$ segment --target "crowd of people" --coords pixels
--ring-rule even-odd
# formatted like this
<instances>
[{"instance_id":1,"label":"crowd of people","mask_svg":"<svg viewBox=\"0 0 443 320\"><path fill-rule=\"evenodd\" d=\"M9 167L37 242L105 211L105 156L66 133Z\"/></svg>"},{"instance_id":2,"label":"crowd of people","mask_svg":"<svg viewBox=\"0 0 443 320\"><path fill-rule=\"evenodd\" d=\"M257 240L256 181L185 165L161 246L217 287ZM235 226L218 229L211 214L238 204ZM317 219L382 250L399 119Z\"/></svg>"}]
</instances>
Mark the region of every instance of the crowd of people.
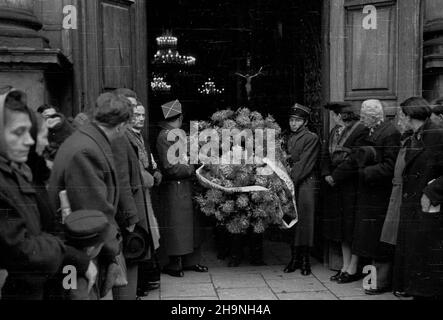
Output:
<instances>
[{"instance_id":1,"label":"crowd of people","mask_svg":"<svg viewBox=\"0 0 443 320\"><path fill-rule=\"evenodd\" d=\"M161 235L171 262L162 271L178 278L184 276L184 271L208 272L208 268L200 264L198 229L193 222L197 221L193 206L192 188L188 185L195 168L185 165L171 165L167 160L168 145L167 134L170 129L182 126L183 118L179 102L163 106L165 126L158 139L159 160L158 165L142 135L146 120L146 110L133 90L121 89L99 95L92 115L81 114L71 121L63 116L55 107L48 105L40 106L35 113L28 105L25 93L7 86L0 94L0 285L2 298L6 300L96 300L101 299L134 300L159 287L161 269L158 256ZM165 205L161 207L165 233L161 234L151 198L151 190L154 186L158 188Z\"/></svg>"},{"instance_id":2,"label":"crowd of people","mask_svg":"<svg viewBox=\"0 0 443 320\"><path fill-rule=\"evenodd\" d=\"M183 110L179 100L162 105L164 119L155 146L155 158L143 134L147 124L146 109L132 90L122 88L99 96L90 114L80 114L74 119L65 118L55 106L45 105L34 111L28 106L25 92L6 86L0 94L0 298L8 300L97 300L111 297L115 300L134 300L159 287L161 271L173 277L184 277L186 272L206 273L209 269L201 264L199 214L193 203L193 180L196 169L191 165L168 162L168 153L175 141L168 141L168 133L183 126ZM443 197L443 98L430 103L418 96L402 102L395 122L387 118L383 104L377 100L365 100L358 112L347 102L334 102L326 105L336 125L325 142L308 129L311 109L298 103L289 109L289 133L286 145L291 168L290 175L295 186L299 223L290 231L291 260L283 272L292 273L299 269L304 276L311 275L310 250L314 245L314 232L320 232L325 239L341 244L342 267L330 280L342 284L362 280L361 260L368 261L376 270L375 283L365 293L373 295L391 291L397 295L426 299L443 299L443 217L440 210ZM253 239L253 263L263 264L261 239ZM231 248L222 255L231 255L230 267L239 266L238 248ZM322 230L314 230L315 213L321 211ZM160 268L159 249L169 257L169 263ZM152 189L158 190L159 203L153 200Z\"/></svg>"},{"instance_id":3,"label":"crowd of people","mask_svg":"<svg viewBox=\"0 0 443 320\"><path fill-rule=\"evenodd\" d=\"M329 103L326 107L331 112L335 125L319 153L320 145L319 139L307 129L310 112L308 108L297 105L290 112L291 135L287 146L293 163L291 175L297 189L300 221L293 231L292 258L284 272L292 272L300 268L304 275L310 274L307 250L312 244L314 212L319 201L314 200L314 190L320 190L323 203L321 219L322 223L321 236L332 243L341 243L342 268L329 280L342 284L363 280L362 267L368 264L374 268L370 287L364 291L369 295L378 295L389 291L400 297L413 297L417 299L443 299L443 217L440 212L443 196L443 99L438 99L431 104L421 97L413 97L401 103L394 121L388 119L382 103L378 100L365 100L358 113L351 104L343 102ZM320 178L320 186L316 187L315 177ZM315 169L318 163L319 173Z\"/></svg>"}]
</instances>

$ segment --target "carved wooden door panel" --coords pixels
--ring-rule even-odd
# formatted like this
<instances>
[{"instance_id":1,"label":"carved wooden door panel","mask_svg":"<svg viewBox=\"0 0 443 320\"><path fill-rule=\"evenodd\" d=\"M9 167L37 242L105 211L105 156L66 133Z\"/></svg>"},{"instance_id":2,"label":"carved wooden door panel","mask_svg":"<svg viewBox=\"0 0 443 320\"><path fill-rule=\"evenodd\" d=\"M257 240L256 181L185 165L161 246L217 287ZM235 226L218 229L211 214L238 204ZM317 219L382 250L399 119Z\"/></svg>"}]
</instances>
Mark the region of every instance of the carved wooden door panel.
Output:
<instances>
[{"instance_id":1,"label":"carved wooden door panel","mask_svg":"<svg viewBox=\"0 0 443 320\"><path fill-rule=\"evenodd\" d=\"M422 37L421 0L339 0L331 3L330 12L330 86L331 100L346 100L358 105L364 100L371 98L379 99L385 103L389 115L395 114L396 106L408 97L421 94L421 59Z\"/></svg>"}]
</instances>

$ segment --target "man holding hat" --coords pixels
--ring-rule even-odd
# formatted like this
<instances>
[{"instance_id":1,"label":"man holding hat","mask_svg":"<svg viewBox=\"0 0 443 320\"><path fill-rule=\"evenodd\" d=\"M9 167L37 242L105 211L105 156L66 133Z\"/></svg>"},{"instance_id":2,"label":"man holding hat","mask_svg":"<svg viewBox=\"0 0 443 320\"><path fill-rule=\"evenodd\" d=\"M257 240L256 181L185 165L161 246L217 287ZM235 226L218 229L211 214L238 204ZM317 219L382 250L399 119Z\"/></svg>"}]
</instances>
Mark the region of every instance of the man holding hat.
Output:
<instances>
[{"instance_id":1,"label":"man holding hat","mask_svg":"<svg viewBox=\"0 0 443 320\"><path fill-rule=\"evenodd\" d=\"M352 244L354 237L354 230L358 180L358 170L354 169L350 170L347 162L350 161L350 156L354 148L365 145L369 131L359 120L360 118L353 105L346 102L331 102L324 107L331 111L331 115L336 126L332 130L328 139L324 144L321 159L321 174L323 182L323 193L325 206L323 212L324 237L328 240L341 243L343 265L337 274L331 277L331 281L342 283L347 283L359 280L361 275L357 274L358 256L352 254Z\"/></svg>"},{"instance_id":2,"label":"man holding hat","mask_svg":"<svg viewBox=\"0 0 443 320\"><path fill-rule=\"evenodd\" d=\"M299 221L293 230L293 237L291 245L291 251L292 257L290 262L284 271L287 273L291 273L300 268L302 275L307 276L311 274L310 257L310 249L314 244L314 226L315 200L315 192L317 184L317 180L315 171L320 150L320 142L318 136L310 131L307 127L311 112L310 108L296 103L290 110L289 114L290 118L289 121L291 132L287 146L290 156L291 166L291 170L290 174L295 186L297 201L297 207L299 215Z\"/></svg>"},{"instance_id":3,"label":"man holding hat","mask_svg":"<svg viewBox=\"0 0 443 320\"><path fill-rule=\"evenodd\" d=\"M198 220L193 207L193 193L192 178L194 174L194 167L190 165L181 163L175 164L171 163L168 158L169 149L177 142L168 140L168 135L171 130L182 128L183 121L182 106L178 100L168 103L162 106L162 110L165 121L162 125L162 129L157 140L157 150L159 157L159 165L164 177L164 181L160 188L160 193L162 204L162 228L163 232L161 236L164 242L164 247L166 252L170 259L169 263L163 270L163 272L175 277L184 277L183 271L207 272L208 268L199 264L201 259Z\"/></svg>"}]
</instances>

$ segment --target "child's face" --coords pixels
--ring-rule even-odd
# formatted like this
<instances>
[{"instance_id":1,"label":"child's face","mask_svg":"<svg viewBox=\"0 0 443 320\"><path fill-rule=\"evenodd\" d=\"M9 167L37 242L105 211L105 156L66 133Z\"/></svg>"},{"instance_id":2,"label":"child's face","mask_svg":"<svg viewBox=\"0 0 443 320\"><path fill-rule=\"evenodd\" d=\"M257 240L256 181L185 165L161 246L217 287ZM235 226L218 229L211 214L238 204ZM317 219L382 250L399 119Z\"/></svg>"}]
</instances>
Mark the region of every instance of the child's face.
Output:
<instances>
[{"instance_id":1,"label":"child's face","mask_svg":"<svg viewBox=\"0 0 443 320\"><path fill-rule=\"evenodd\" d=\"M101 243L95 246L86 248L86 253L91 260L96 258L99 254L104 245L104 243Z\"/></svg>"}]
</instances>

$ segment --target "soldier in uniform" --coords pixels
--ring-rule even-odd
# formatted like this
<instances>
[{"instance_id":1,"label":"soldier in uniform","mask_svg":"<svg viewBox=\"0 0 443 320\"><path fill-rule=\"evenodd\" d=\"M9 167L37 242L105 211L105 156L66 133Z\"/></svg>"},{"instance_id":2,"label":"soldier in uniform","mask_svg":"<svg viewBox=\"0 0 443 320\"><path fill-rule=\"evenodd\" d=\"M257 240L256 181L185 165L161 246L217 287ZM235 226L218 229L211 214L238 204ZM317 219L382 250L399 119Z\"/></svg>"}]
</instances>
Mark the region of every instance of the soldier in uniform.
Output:
<instances>
[{"instance_id":1,"label":"soldier in uniform","mask_svg":"<svg viewBox=\"0 0 443 320\"><path fill-rule=\"evenodd\" d=\"M317 162L320 151L320 142L318 136L310 131L306 126L311 112L310 108L297 104L291 108L289 115L291 120L289 120L291 132L287 145L291 163L291 177L294 183L296 192L299 221L292 231L291 251L292 257L290 262L284 271L287 273L291 273L300 268L302 275L307 276L311 274L310 257L310 249L314 244L314 220L316 191L318 183L315 170L317 166Z\"/></svg>"},{"instance_id":2,"label":"soldier in uniform","mask_svg":"<svg viewBox=\"0 0 443 320\"><path fill-rule=\"evenodd\" d=\"M162 106L162 111L164 116L165 122L161 125L162 129L157 140L157 150L159 157L159 165L164 177L163 183L160 187L160 194L162 206L161 228L162 232L161 237L164 242L163 245L170 260L169 264L163 268L163 272L174 277L184 277L184 271L208 272L208 268L199 264L201 258L198 219L193 207L193 186L192 178L195 171L193 166L183 161L179 163L174 163L173 159L168 159L168 154L179 141L169 141L168 136L171 130L180 129L183 123L182 107L179 101L177 100ZM182 154L182 161L188 155Z\"/></svg>"}]
</instances>

